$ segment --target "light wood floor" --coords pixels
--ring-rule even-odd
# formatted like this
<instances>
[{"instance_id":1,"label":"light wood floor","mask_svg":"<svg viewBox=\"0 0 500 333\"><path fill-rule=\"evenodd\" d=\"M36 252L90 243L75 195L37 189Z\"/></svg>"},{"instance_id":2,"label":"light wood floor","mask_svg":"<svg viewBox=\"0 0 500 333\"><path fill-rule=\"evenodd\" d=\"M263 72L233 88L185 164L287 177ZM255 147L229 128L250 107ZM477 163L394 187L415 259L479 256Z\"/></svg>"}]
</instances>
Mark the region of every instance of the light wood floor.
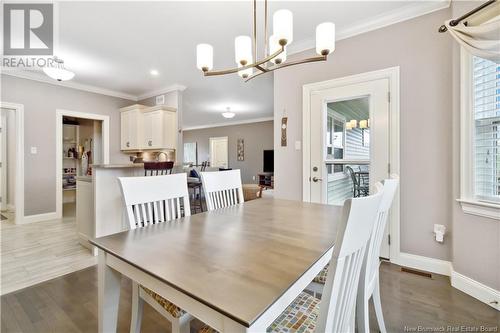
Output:
<instances>
[{"instance_id":1,"label":"light wood floor","mask_svg":"<svg viewBox=\"0 0 500 333\"><path fill-rule=\"evenodd\" d=\"M496 327L496 333L500 324L500 312L451 287L448 277L434 275L433 279L402 272L397 265L383 263L381 267L381 296L386 325L388 332L405 332L405 328L430 327L439 329L444 326L443 332L447 332L447 326L486 327ZM90 268L66 275L1 297L1 329L2 333L13 332L97 332L97 267ZM118 328L118 332L129 332L130 318L131 281L125 278L122 281ZM146 303L142 327L142 332L170 332L170 324ZM371 308L371 332L378 332L378 328ZM195 320L192 324L191 332L196 332L202 323Z\"/></svg>"},{"instance_id":2,"label":"light wood floor","mask_svg":"<svg viewBox=\"0 0 500 333\"><path fill-rule=\"evenodd\" d=\"M1 271L0 294L5 294L28 286L55 278L96 264L97 259L90 254L89 250L81 246L78 242L75 217L75 204L65 204L63 219L19 225L14 223L12 214L3 214L9 218L0 222L0 249Z\"/></svg>"}]
</instances>

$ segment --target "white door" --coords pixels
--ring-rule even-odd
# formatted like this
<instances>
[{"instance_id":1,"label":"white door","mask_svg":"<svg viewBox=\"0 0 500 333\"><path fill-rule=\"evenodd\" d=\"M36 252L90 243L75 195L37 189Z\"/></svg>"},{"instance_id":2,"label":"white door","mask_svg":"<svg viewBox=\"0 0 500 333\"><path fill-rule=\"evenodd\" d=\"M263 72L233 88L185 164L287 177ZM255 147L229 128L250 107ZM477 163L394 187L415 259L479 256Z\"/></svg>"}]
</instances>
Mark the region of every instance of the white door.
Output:
<instances>
[{"instance_id":1,"label":"white door","mask_svg":"<svg viewBox=\"0 0 500 333\"><path fill-rule=\"evenodd\" d=\"M389 79L383 79L370 81L321 90L313 92L310 98L310 164L304 175L309 181L304 183L310 186L304 190L304 199L313 202L328 204L342 204L345 199L368 195L373 189L375 183L389 177ZM389 258L389 243L388 228L386 228L386 239L382 244L381 257Z\"/></svg>"},{"instance_id":2,"label":"white door","mask_svg":"<svg viewBox=\"0 0 500 333\"><path fill-rule=\"evenodd\" d=\"M209 139L210 153L210 166L215 167L228 168L228 137L218 137Z\"/></svg>"}]
</instances>

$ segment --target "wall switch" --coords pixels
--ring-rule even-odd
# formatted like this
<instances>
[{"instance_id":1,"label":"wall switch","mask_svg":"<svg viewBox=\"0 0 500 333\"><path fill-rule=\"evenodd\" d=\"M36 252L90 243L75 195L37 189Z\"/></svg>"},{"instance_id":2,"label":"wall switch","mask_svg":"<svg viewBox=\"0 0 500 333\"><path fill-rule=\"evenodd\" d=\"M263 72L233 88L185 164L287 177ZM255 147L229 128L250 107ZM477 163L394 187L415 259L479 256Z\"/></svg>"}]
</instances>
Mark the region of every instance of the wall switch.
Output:
<instances>
[{"instance_id":1,"label":"wall switch","mask_svg":"<svg viewBox=\"0 0 500 333\"><path fill-rule=\"evenodd\" d=\"M254 176L252 178L254 182L256 180L256 176Z\"/></svg>"},{"instance_id":2,"label":"wall switch","mask_svg":"<svg viewBox=\"0 0 500 333\"><path fill-rule=\"evenodd\" d=\"M295 150L297 150L297 151L301 150L301 141L295 141Z\"/></svg>"},{"instance_id":3,"label":"wall switch","mask_svg":"<svg viewBox=\"0 0 500 333\"><path fill-rule=\"evenodd\" d=\"M30 151L32 155L33 154L37 154L37 147L31 147Z\"/></svg>"}]
</instances>

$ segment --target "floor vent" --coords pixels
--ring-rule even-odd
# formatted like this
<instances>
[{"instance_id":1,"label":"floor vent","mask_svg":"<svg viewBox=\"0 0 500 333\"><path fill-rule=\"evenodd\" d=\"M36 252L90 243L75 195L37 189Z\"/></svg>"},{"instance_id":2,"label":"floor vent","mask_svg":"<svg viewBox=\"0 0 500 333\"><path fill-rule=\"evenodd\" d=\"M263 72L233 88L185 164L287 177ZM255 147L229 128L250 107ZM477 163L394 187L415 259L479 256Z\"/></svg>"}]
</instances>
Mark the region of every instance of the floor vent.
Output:
<instances>
[{"instance_id":1,"label":"floor vent","mask_svg":"<svg viewBox=\"0 0 500 333\"><path fill-rule=\"evenodd\" d=\"M401 271L403 272L417 275L429 278L431 279L432 278L432 274L428 272L417 270L410 268L405 267L401 267Z\"/></svg>"}]
</instances>

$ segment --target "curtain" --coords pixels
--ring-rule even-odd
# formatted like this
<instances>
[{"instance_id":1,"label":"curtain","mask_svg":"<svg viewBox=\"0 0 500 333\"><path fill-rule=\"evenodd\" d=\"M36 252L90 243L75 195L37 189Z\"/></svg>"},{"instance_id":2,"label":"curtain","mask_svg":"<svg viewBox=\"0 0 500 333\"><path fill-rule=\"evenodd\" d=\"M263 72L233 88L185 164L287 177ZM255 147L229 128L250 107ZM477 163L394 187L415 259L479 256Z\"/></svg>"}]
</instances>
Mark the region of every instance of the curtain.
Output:
<instances>
[{"instance_id":1,"label":"curtain","mask_svg":"<svg viewBox=\"0 0 500 333\"><path fill-rule=\"evenodd\" d=\"M457 42L473 55L499 63L500 63L500 8L495 4L488 8L488 7L484 9L480 16L462 21L457 26L450 26L450 20L444 23L448 30Z\"/></svg>"}]
</instances>

